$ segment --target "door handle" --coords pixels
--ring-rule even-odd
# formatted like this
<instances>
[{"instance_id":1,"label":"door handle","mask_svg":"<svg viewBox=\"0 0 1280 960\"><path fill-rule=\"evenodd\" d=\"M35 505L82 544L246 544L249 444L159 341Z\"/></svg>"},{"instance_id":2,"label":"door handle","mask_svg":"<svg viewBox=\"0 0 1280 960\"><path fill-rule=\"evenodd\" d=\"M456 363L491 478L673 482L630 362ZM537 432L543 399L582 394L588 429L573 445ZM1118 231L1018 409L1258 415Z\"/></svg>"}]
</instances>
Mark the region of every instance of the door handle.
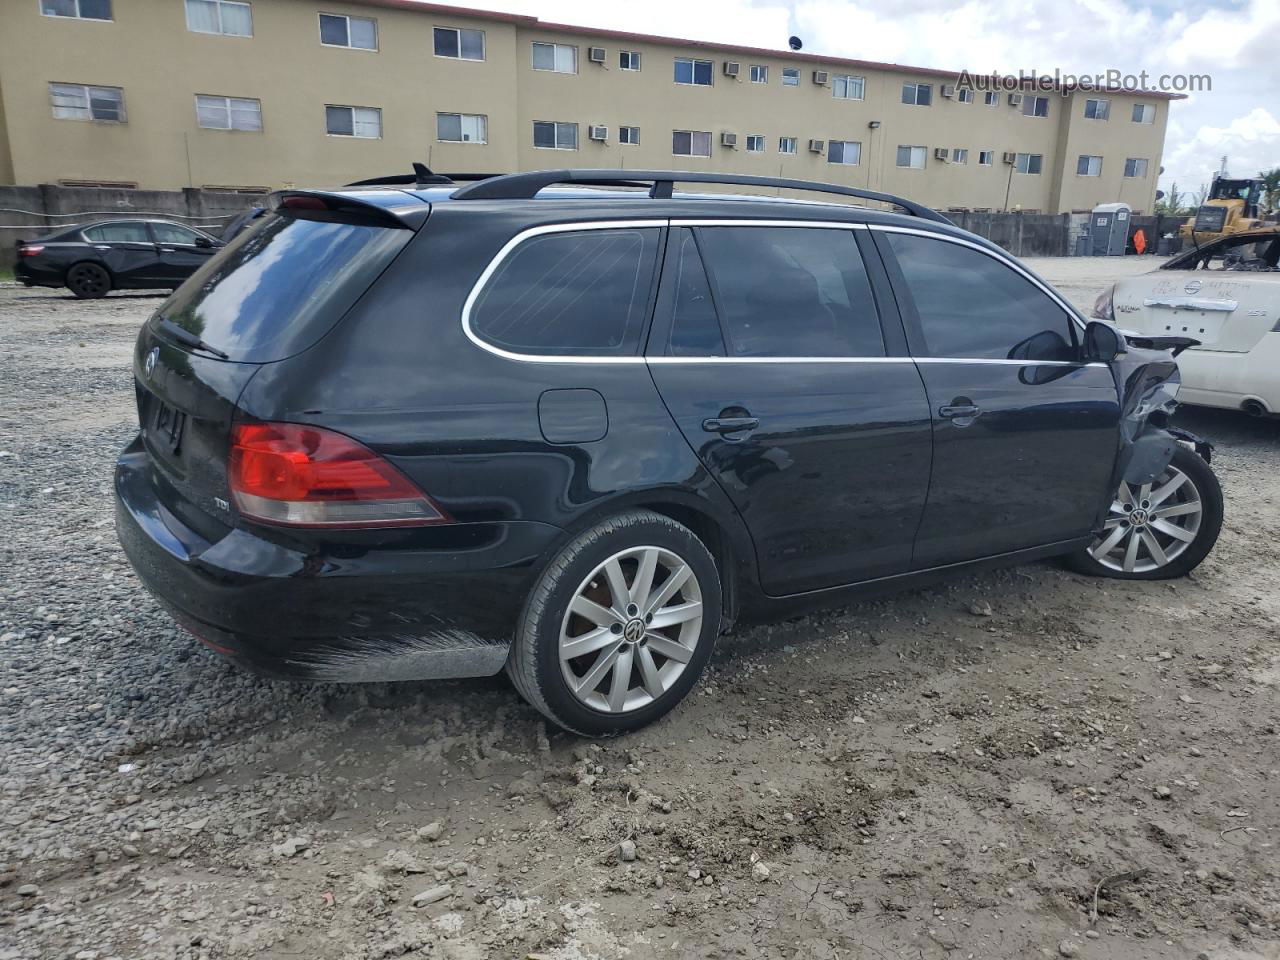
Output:
<instances>
[{"instance_id":1,"label":"door handle","mask_svg":"<svg viewBox=\"0 0 1280 960\"><path fill-rule=\"evenodd\" d=\"M759 418L745 417L709 418L704 420L702 424L704 431L723 434L757 429L759 425Z\"/></svg>"},{"instance_id":2,"label":"door handle","mask_svg":"<svg viewBox=\"0 0 1280 960\"><path fill-rule=\"evenodd\" d=\"M170 247L161 247L159 252L176 252L174 248Z\"/></svg>"},{"instance_id":3,"label":"door handle","mask_svg":"<svg viewBox=\"0 0 1280 960\"><path fill-rule=\"evenodd\" d=\"M981 412L980 407L972 404L953 404L940 407L938 412L941 417L948 419L968 419L978 416Z\"/></svg>"}]
</instances>

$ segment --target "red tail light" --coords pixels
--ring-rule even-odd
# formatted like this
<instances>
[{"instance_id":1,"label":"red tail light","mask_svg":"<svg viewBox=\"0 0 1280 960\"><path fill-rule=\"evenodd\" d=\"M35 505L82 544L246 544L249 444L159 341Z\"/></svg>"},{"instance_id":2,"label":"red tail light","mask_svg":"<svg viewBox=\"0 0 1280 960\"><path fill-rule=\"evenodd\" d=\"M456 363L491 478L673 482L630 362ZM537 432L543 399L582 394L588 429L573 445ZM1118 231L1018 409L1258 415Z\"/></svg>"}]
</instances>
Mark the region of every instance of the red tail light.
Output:
<instances>
[{"instance_id":1,"label":"red tail light","mask_svg":"<svg viewBox=\"0 0 1280 960\"><path fill-rule=\"evenodd\" d=\"M243 515L269 523L289 526L362 528L392 526L417 526L451 522L450 518L395 467L353 439L325 429L289 423L240 424L233 427L228 471L229 485L235 504Z\"/></svg>"},{"instance_id":2,"label":"red tail light","mask_svg":"<svg viewBox=\"0 0 1280 960\"><path fill-rule=\"evenodd\" d=\"M44 245L37 244L35 245L25 245L18 248L17 252L19 256L36 256L43 252L45 248Z\"/></svg>"}]
</instances>

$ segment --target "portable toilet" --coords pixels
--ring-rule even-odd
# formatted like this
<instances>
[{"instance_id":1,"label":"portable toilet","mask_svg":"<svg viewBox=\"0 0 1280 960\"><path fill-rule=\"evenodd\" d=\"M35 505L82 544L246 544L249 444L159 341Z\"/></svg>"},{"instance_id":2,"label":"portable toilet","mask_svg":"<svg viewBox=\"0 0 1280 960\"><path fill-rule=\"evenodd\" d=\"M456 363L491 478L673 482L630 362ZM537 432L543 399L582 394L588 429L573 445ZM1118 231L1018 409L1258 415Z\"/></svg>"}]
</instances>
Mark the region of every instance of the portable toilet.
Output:
<instances>
[{"instance_id":1,"label":"portable toilet","mask_svg":"<svg viewBox=\"0 0 1280 960\"><path fill-rule=\"evenodd\" d=\"M1121 256L1125 254L1131 214L1131 208L1129 204L1121 202L1098 204L1092 209L1090 221L1091 253L1095 256Z\"/></svg>"}]
</instances>

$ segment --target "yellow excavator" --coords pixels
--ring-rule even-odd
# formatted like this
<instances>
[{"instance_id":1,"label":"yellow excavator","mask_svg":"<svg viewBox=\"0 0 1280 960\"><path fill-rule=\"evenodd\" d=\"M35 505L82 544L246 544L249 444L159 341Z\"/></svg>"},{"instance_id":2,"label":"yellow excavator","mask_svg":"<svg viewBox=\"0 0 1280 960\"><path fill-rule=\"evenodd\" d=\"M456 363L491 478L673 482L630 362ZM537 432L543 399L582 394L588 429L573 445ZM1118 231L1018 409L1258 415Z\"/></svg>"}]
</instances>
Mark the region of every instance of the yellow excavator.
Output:
<instances>
[{"instance_id":1,"label":"yellow excavator","mask_svg":"<svg viewBox=\"0 0 1280 960\"><path fill-rule=\"evenodd\" d=\"M1227 235L1258 228L1264 224L1259 218L1259 203L1264 187L1262 179L1230 179L1220 174L1215 177L1208 195L1193 217L1180 228L1179 235L1186 241L1201 244Z\"/></svg>"}]
</instances>

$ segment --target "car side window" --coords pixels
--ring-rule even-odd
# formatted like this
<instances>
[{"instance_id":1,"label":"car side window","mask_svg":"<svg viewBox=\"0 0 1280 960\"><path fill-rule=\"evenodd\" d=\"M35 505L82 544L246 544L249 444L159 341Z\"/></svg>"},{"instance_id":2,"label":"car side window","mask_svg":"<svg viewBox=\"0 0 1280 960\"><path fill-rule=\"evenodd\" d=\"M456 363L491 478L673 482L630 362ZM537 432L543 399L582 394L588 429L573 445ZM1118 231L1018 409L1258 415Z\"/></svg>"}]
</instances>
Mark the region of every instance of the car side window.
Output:
<instances>
[{"instance_id":1,"label":"car side window","mask_svg":"<svg viewBox=\"0 0 1280 960\"><path fill-rule=\"evenodd\" d=\"M674 287L672 299L672 321L668 343L667 354L673 356L724 356L725 351L723 338L706 274L693 234L688 228L677 228L669 242L666 275Z\"/></svg>"},{"instance_id":2,"label":"car side window","mask_svg":"<svg viewBox=\"0 0 1280 960\"><path fill-rule=\"evenodd\" d=\"M503 260L474 303L469 319L472 332L484 341L511 352L546 355L631 356L637 352L647 315L661 229L603 229L550 233L525 240Z\"/></svg>"},{"instance_id":3,"label":"car side window","mask_svg":"<svg viewBox=\"0 0 1280 960\"><path fill-rule=\"evenodd\" d=\"M867 273L851 229L798 227L709 227L698 230L699 245L711 276L732 357L885 357L883 337Z\"/></svg>"},{"instance_id":4,"label":"car side window","mask_svg":"<svg viewBox=\"0 0 1280 960\"><path fill-rule=\"evenodd\" d=\"M152 223L151 228L156 238L157 242L169 244L194 245L197 239L197 235L194 231L176 224L158 223Z\"/></svg>"},{"instance_id":5,"label":"car side window","mask_svg":"<svg viewBox=\"0 0 1280 960\"><path fill-rule=\"evenodd\" d=\"M86 229L83 233L89 241L99 243L122 242L134 242L151 243L145 224L138 222L121 222L100 225Z\"/></svg>"},{"instance_id":6,"label":"car side window","mask_svg":"<svg viewBox=\"0 0 1280 960\"><path fill-rule=\"evenodd\" d=\"M939 358L1040 360L1068 361L1077 359L1073 326L1065 310L1026 278L991 256L955 243L912 234L888 233L887 237L903 275L918 317L928 356Z\"/></svg>"}]
</instances>

